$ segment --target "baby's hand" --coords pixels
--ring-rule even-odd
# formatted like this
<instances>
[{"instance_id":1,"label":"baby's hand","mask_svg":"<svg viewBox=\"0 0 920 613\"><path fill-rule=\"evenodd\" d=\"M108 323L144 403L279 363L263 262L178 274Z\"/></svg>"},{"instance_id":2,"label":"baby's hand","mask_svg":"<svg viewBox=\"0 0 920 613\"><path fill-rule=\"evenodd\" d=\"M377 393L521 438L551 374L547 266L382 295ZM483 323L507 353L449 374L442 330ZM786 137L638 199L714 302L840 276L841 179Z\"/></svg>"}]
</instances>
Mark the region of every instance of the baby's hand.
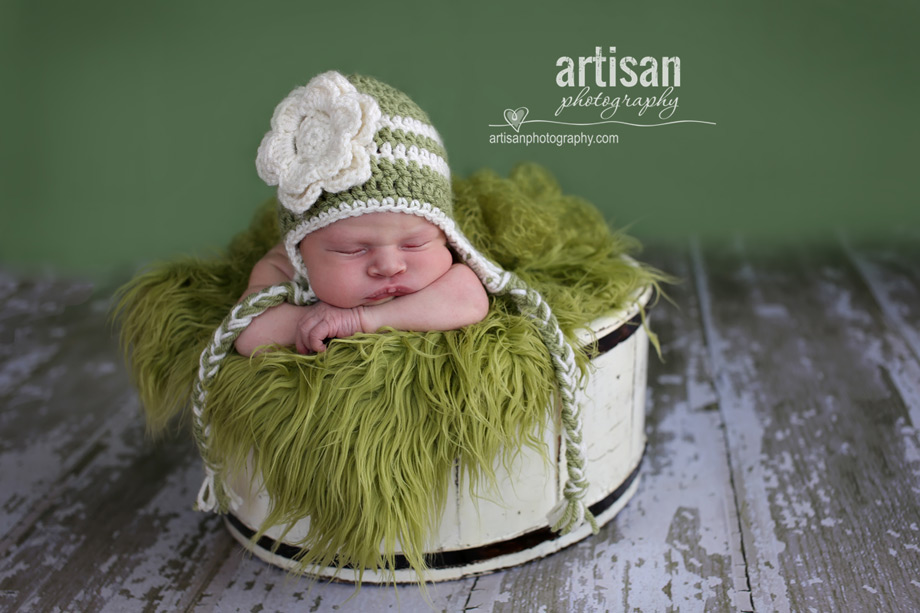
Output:
<instances>
[{"instance_id":1,"label":"baby's hand","mask_svg":"<svg viewBox=\"0 0 920 613\"><path fill-rule=\"evenodd\" d=\"M335 307L322 302L305 307L306 311L298 323L295 338L295 344L297 352L303 354L320 352L325 351L326 347L322 340L329 338L345 338L363 331L361 315L362 307L347 309Z\"/></svg>"}]
</instances>

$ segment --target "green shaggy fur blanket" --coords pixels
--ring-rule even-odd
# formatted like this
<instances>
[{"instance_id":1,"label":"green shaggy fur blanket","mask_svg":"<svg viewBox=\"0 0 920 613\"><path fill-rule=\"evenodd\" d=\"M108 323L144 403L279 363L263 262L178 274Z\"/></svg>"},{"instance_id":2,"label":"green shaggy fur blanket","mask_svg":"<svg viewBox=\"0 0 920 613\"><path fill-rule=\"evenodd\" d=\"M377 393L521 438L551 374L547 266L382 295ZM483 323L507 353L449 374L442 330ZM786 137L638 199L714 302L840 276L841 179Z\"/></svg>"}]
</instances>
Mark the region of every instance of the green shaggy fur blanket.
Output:
<instances>
[{"instance_id":1,"label":"green shaggy fur blanket","mask_svg":"<svg viewBox=\"0 0 920 613\"><path fill-rule=\"evenodd\" d=\"M534 324L503 299L493 297L489 316L480 323L455 331L419 333L391 330L332 341L323 354L303 356L281 347L251 359L228 355L208 392L209 442L230 472L251 464L261 474L274 506L262 530L310 517L302 569L318 565L351 566L359 571L392 568L395 553L400 550L418 572L425 569L426 540L438 523L454 464L458 462L472 491L481 495L493 480L495 461L510 462L523 445L543 451L543 427L551 423L555 377L550 357ZM552 175L537 165L522 165L506 179L486 170L454 183L456 220L476 248L542 293L571 341L575 329L625 302L639 288L663 280L661 273L620 257L637 250L637 241L609 229L598 210L582 200L562 194ZM176 416L186 413L200 355L212 333L245 290L252 266L280 239L273 200L260 209L249 229L234 239L223 256L212 260L188 259L160 265L121 288L116 312L125 354L130 363L151 432L160 434ZM588 372L588 348L575 352L583 372Z\"/></svg>"}]
</instances>

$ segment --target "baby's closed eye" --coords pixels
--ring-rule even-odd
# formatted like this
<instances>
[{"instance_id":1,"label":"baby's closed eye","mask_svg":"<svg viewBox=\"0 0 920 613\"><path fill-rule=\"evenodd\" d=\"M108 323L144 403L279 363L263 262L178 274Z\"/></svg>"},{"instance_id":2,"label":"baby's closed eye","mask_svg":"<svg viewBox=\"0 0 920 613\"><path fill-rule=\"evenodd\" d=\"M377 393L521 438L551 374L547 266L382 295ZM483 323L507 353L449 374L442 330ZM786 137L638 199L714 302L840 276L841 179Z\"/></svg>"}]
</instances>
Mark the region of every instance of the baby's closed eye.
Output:
<instances>
[{"instance_id":1,"label":"baby's closed eye","mask_svg":"<svg viewBox=\"0 0 920 613\"><path fill-rule=\"evenodd\" d=\"M336 248L330 249L330 251L337 254L351 256L355 256L360 255L366 253L367 249L363 247L342 247L340 248Z\"/></svg>"},{"instance_id":2,"label":"baby's closed eye","mask_svg":"<svg viewBox=\"0 0 920 613\"><path fill-rule=\"evenodd\" d=\"M432 241L421 240L419 241L415 241L404 243L400 248L407 250L415 250L422 249L428 246Z\"/></svg>"}]
</instances>

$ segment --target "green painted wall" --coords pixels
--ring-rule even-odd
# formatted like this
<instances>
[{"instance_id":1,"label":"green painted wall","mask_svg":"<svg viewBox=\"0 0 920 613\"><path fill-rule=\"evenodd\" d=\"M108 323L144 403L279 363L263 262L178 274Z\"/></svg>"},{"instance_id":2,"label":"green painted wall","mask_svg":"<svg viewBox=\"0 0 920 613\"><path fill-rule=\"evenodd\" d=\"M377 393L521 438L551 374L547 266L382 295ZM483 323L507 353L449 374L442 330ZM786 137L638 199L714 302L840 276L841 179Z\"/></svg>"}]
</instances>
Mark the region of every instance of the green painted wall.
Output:
<instances>
[{"instance_id":1,"label":"green painted wall","mask_svg":"<svg viewBox=\"0 0 920 613\"><path fill-rule=\"evenodd\" d=\"M615 223L632 223L633 232L645 240L678 241L691 234L728 238L737 232L773 243L791 235L820 239L839 227L866 237L920 224L917 185L916 52L913 46L920 5L904 1L864 2L572 2L564 4L457 2L360 3L159 1L142 3L118 1L0 3L2 104L0 260L3 266L108 275L181 253L212 253L246 224L254 207L273 193L256 176L253 160L274 107L293 87L328 69L372 74L409 92L431 115L447 144L454 173L462 175L484 166L506 173L517 160L536 160L554 169L565 189L596 202ZM617 46L617 56L680 56L679 108L672 118L716 122L643 128L613 124L587 128L525 123L521 132L617 134L620 143L603 147L490 144L489 135L514 131L495 128L506 108L528 107L529 119L551 119L563 96L578 92L555 85L559 56L593 56L595 47ZM568 122L599 121L597 108L565 111ZM604 89L609 95L656 96L664 88ZM661 120L622 108L613 119L649 123Z\"/></svg>"}]
</instances>

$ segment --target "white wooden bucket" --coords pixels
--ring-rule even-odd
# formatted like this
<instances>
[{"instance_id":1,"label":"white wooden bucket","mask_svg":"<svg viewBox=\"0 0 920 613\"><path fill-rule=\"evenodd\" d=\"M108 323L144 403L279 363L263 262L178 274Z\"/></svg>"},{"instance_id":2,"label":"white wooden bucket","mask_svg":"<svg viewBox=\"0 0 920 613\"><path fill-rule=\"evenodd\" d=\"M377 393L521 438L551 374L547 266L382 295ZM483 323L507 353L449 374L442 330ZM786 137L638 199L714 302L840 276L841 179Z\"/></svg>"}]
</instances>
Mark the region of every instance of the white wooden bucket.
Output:
<instances>
[{"instance_id":1,"label":"white wooden bucket","mask_svg":"<svg viewBox=\"0 0 920 613\"><path fill-rule=\"evenodd\" d=\"M432 535L425 578L430 581L452 580L502 569L549 555L592 534L587 523L563 536L550 531L546 514L561 499L566 477L564 443L558 418L555 428L547 428L546 444L556 464L547 464L537 452L525 448L509 469L496 465L500 499L488 492L474 498L455 467L438 534ZM639 468L645 449L644 421L648 339L639 314L640 305L646 305L652 293L651 286L637 293L635 302L628 308L599 317L577 335L584 345L598 338L598 353L592 360L594 368L582 399L583 437L587 447L586 473L590 483L586 500L599 525L608 523L635 493L639 482ZM306 536L310 518L299 521L279 544L280 527L271 528L257 543L251 541L255 528L262 525L271 504L258 476L238 473L228 484L244 503L224 518L231 535L259 558L285 569L296 569L300 548L292 544ZM363 583L416 582L419 577L400 555L393 573L364 572ZM348 581L357 581L357 573L349 569L315 569L316 574Z\"/></svg>"}]
</instances>

